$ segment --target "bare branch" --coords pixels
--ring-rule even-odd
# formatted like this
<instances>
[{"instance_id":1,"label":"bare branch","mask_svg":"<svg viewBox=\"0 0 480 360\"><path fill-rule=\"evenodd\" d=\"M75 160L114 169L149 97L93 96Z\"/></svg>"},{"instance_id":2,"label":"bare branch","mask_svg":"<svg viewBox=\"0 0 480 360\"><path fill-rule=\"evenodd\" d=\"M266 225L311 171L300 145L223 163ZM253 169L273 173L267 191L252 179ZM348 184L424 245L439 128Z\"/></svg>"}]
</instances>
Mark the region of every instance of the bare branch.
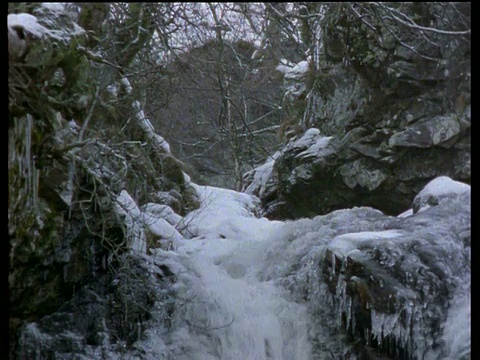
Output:
<instances>
[{"instance_id":1,"label":"bare branch","mask_svg":"<svg viewBox=\"0 0 480 360\"><path fill-rule=\"evenodd\" d=\"M83 136L86 129L92 116L93 112L94 109L98 98L100 88L97 84L95 95L88 113L86 118L83 123L82 127L79 133L78 141L80 142L83 140Z\"/></svg>"},{"instance_id":2,"label":"bare branch","mask_svg":"<svg viewBox=\"0 0 480 360\"><path fill-rule=\"evenodd\" d=\"M388 7L385 3L377 2L372 2L368 3L383 10L388 13L392 17L385 17L389 19L394 20L403 25L412 29L430 32L442 35L452 36L465 35L470 35L471 31L470 29L462 31L453 31L445 30L429 27L422 26L417 24L412 18L395 9ZM398 15L407 20L402 20Z\"/></svg>"}]
</instances>

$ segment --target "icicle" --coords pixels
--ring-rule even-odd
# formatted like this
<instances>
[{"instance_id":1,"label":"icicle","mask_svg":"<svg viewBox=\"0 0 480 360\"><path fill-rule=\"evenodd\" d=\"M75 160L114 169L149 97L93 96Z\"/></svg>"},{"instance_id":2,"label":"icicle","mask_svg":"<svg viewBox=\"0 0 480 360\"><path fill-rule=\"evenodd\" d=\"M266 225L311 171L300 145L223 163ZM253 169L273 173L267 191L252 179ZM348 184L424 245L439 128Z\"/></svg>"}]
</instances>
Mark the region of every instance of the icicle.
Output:
<instances>
[{"instance_id":1,"label":"icicle","mask_svg":"<svg viewBox=\"0 0 480 360\"><path fill-rule=\"evenodd\" d=\"M63 267L63 279L65 283L67 280L68 269L68 265L66 263Z\"/></svg>"},{"instance_id":2,"label":"icicle","mask_svg":"<svg viewBox=\"0 0 480 360\"><path fill-rule=\"evenodd\" d=\"M36 213L38 213L38 206L37 208L38 200L38 190L40 174L40 170L35 167L33 162L32 169L32 178L33 182L32 187L32 206Z\"/></svg>"},{"instance_id":3,"label":"icicle","mask_svg":"<svg viewBox=\"0 0 480 360\"><path fill-rule=\"evenodd\" d=\"M332 251L331 255L332 253L332 274L335 275L336 258L336 256L335 255Z\"/></svg>"},{"instance_id":4,"label":"icicle","mask_svg":"<svg viewBox=\"0 0 480 360\"><path fill-rule=\"evenodd\" d=\"M92 275L95 276L96 262L95 251L95 247L93 243L92 243L90 247L90 257L92 260L92 265L91 267Z\"/></svg>"},{"instance_id":5,"label":"icicle","mask_svg":"<svg viewBox=\"0 0 480 360\"><path fill-rule=\"evenodd\" d=\"M355 313L352 313L352 334L355 334L355 326L357 325L355 317Z\"/></svg>"},{"instance_id":6,"label":"icicle","mask_svg":"<svg viewBox=\"0 0 480 360\"><path fill-rule=\"evenodd\" d=\"M26 172L26 192L29 196L32 192L33 182L32 167L31 146L32 118L30 114L27 114L26 117L25 140L25 150L24 161ZM28 204L31 206L32 204Z\"/></svg>"},{"instance_id":7,"label":"icicle","mask_svg":"<svg viewBox=\"0 0 480 360\"><path fill-rule=\"evenodd\" d=\"M69 172L68 174L67 189L66 200L68 205L70 206L72 201L73 193L75 172L75 164L73 160L72 159L69 163L68 168Z\"/></svg>"},{"instance_id":8,"label":"icicle","mask_svg":"<svg viewBox=\"0 0 480 360\"><path fill-rule=\"evenodd\" d=\"M372 334L374 338L376 338L380 346L382 342L382 338L384 335L385 314L376 312L375 309L372 309L371 314L371 322Z\"/></svg>"}]
</instances>

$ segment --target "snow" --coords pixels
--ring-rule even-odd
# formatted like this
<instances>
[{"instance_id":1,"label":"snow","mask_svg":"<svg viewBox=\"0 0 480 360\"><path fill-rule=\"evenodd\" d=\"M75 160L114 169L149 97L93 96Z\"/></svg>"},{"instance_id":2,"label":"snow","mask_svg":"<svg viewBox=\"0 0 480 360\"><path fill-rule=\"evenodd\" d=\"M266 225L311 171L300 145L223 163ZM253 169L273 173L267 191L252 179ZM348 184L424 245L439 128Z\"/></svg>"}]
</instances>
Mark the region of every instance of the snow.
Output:
<instances>
[{"instance_id":1,"label":"snow","mask_svg":"<svg viewBox=\"0 0 480 360\"><path fill-rule=\"evenodd\" d=\"M319 130L316 128L309 128L304 134L298 141L296 141L298 147L302 146L305 142L305 144L309 144L311 141L311 140L320 135L320 130Z\"/></svg>"},{"instance_id":2,"label":"snow","mask_svg":"<svg viewBox=\"0 0 480 360\"><path fill-rule=\"evenodd\" d=\"M366 243L379 240L384 241L390 239L401 237L403 234L402 232L395 230L385 230L387 231L367 232L349 233L338 236L333 239L330 243L328 247L333 250L338 254L345 258L353 252L358 250L362 243Z\"/></svg>"},{"instance_id":3,"label":"snow","mask_svg":"<svg viewBox=\"0 0 480 360\"><path fill-rule=\"evenodd\" d=\"M295 156L298 157L317 157L324 156L329 154L334 150L329 150L327 147L332 137L328 137L321 135L320 131L316 128L309 128L303 135L302 137L292 142L287 145L288 148L308 148Z\"/></svg>"},{"instance_id":4,"label":"snow","mask_svg":"<svg viewBox=\"0 0 480 360\"><path fill-rule=\"evenodd\" d=\"M306 85L303 81L309 68L309 64L308 61L301 61L290 69L285 66L281 64L277 66L277 70L285 73L284 77L286 90L286 95L290 95L295 97L299 96L306 91Z\"/></svg>"},{"instance_id":5,"label":"snow","mask_svg":"<svg viewBox=\"0 0 480 360\"><path fill-rule=\"evenodd\" d=\"M318 135L316 138L314 143L306 150L295 156L298 157L317 157L324 156L328 154L333 152L333 150L330 150L330 151L326 149L332 137L327 137Z\"/></svg>"},{"instance_id":6,"label":"snow","mask_svg":"<svg viewBox=\"0 0 480 360\"><path fill-rule=\"evenodd\" d=\"M169 206L153 203L147 203L141 207L142 212L149 215L159 217L164 219L173 226L177 226L182 219L182 217L174 212Z\"/></svg>"},{"instance_id":7,"label":"snow","mask_svg":"<svg viewBox=\"0 0 480 360\"><path fill-rule=\"evenodd\" d=\"M277 65L276 70L282 73L283 74L287 74L292 68L288 66L282 64L278 64L280 65Z\"/></svg>"},{"instance_id":8,"label":"snow","mask_svg":"<svg viewBox=\"0 0 480 360\"><path fill-rule=\"evenodd\" d=\"M148 228L151 232L153 234L158 237L162 240L170 240L174 244L183 239L183 238L180 234L169 222L162 218L156 217L148 214L144 214L143 220L144 222L144 226Z\"/></svg>"},{"instance_id":9,"label":"snow","mask_svg":"<svg viewBox=\"0 0 480 360\"><path fill-rule=\"evenodd\" d=\"M470 191L470 186L464 183L452 180L450 177L445 176L441 176L434 179L427 184L418 194L415 198L419 198L429 196L433 196L440 197L450 195L459 195Z\"/></svg>"},{"instance_id":10,"label":"snow","mask_svg":"<svg viewBox=\"0 0 480 360\"><path fill-rule=\"evenodd\" d=\"M136 116L139 123L143 131L147 134L148 138L152 140L153 144L158 148L163 150L162 151L166 153L170 153L170 147L168 143L164 138L159 135L155 133L154 128L149 119L147 119L139 101L134 101L132 105L137 112ZM126 78L124 78L127 82ZM131 86L130 89L131 92Z\"/></svg>"},{"instance_id":11,"label":"snow","mask_svg":"<svg viewBox=\"0 0 480 360\"><path fill-rule=\"evenodd\" d=\"M116 98L118 96L119 90L117 84L111 84L106 87L106 91L113 95L112 96Z\"/></svg>"},{"instance_id":12,"label":"snow","mask_svg":"<svg viewBox=\"0 0 480 360\"><path fill-rule=\"evenodd\" d=\"M304 75L308 70L309 69L309 65L308 61L302 61L298 63L285 75L286 80L287 79L298 79Z\"/></svg>"},{"instance_id":13,"label":"snow","mask_svg":"<svg viewBox=\"0 0 480 360\"><path fill-rule=\"evenodd\" d=\"M470 196L471 189L470 185L457 181L452 180L449 176L439 176L428 183L415 197L412 204L413 209L409 209L396 217L402 218L409 217L416 213L420 213L427 210L432 206L435 206L444 201L450 200L464 196Z\"/></svg>"},{"instance_id":14,"label":"snow","mask_svg":"<svg viewBox=\"0 0 480 360\"><path fill-rule=\"evenodd\" d=\"M414 214L412 209L410 209L406 210L406 211L402 213L397 216L399 218L405 218L413 215Z\"/></svg>"},{"instance_id":15,"label":"snow","mask_svg":"<svg viewBox=\"0 0 480 360\"><path fill-rule=\"evenodd\" d=\"M126 77L125 77L121 79L121 83L123 86L127 94L130 94L132 91L132 87L129 81ZM138 105L138 108L140 108L140 104L138 101L134 103L134 107L135 109Z\"/></svg>"},{"instance_id":16,"label":"snow","mask_svg":"<svg viewBox=\"0 0 480 360\"><path fill-rule=\"evenodd\" d=\"M55 12L64 12L65 10L65 8L64 4L60 3L41 3L41 6Z\"/></svg>"},{"instance_id":17,"label":"snow","mask_svg":"<svg viewBox=\"0 0 480 360\"><path fill-rule=\"evenodd\" d=\"M148 229L150 232L162 241L167 241L174 247L183 240L183 237L176 228L183 218L172 210L169 206L151 203L142 206L142 219L144 228Z\"/></svg>"},{"instance_id":18,"label":"snow","mask_svg":"<svg viewBox=\"0 0 480 360\"><path fill-rule=\"evenodd\" d=\"M158 302L158 313L152 313L152 319L157 319L159 327L147 327L133 347L140 350L143 359L209 360L220 359L230 360L247 359L270 360L353 358L344 356L351 349L339 334L343 318L351 329L359 319L352 299L348 294L344 271L336 272L336 265L344 266L344 261L367 254L375 245L384 244L394 250L409 246L408 239L424 236L419 227L410 232L408 228L386 229L385 225L395 218L385 216L380 211L367 207L338 210L326 215L286 222L272 221L256 216L260 211L259 199L249 194L188 182L199 195L200 208L182 218L166 205L148 203L139 207L125 190L117 198L117 211L127 227L132 249L150 261L166 265L176 276L168 291L176 293L170 298L172 313L168 315L168 329L164 328L166 313L164 303ZM440 350L445 358L459 359L469 353L470 339L470 277L461 278L466 282L457 288L442 311L448 311L445 322L438 329L442 342L439 350L430 346L432 337L422 332L424 324L433 310L416 301L416 291L402 285L392 277L391 286L401 306L392 312L383 312L367 303L371 318L371 335L381 344L390 334L415 357L427 359L441 359ZM146 228L158 238L170 241L173 245L168 251L160 248L150 249L151 256L144 254ZM332 252L332 278L337 280L327 285L323 265L327 250ZM359 284L373 280L374 276L365 277L350 276L350 281ZM306 138L314 139L320 132L310 129ZM442 240L435 239L435 243L443 245ZM436 229L441 238L443 229ZM402 262L409 262L408 255Z\"/></svg>"},{"instance_id":19,"label":"snow","mask_svg":"<svg viewBox=\"0 0 480 360\"><path fill-rule=\"evenodd\" d=\"M275 162L284 152L294 148L306 149L298 154L297 157L317 157L326 156L335 150L328 148L328 146L332 137L326 137L321 135L319 130L315 128L309 128L300 139L289 142L285 148L281 151L277 151L272 157L268 158L264 164L258 167L253 170L253 178L251 182L245 190L246 193L258 195L259 197L263 197L264 193L268 190L269 181L272 177L272 173ZM310 176L306 171L304 175L297 173L297 176L303 176L307 178ZM303 171L299 167L296 172Z\"/></svg>"},{"instance_id":20,"label":"snow","mask_svg":"<svg viewBox=\"0 0 480 360\"><path fill-rule=\"evenodd\" d=\"M258 190L258 196L262 197L266 190L267 184L271 177L273 169L275 162L280 156L282 152L276 152L273 156L269 157L264 164L258 167L253 170L253 174L254 178L249 185L244 191L249 194L255 194Z\"/></svg>"},{"instance_id":21,"label":"snow","mask_svg":"<svg viewBox=\"0 0 480 360\"><path fill-rule=\"evenodd\" d=\"M287 60L282 58L280 61L279 65L276 68L276 70L284 74L284 75L292 71L295 66L293 63Z\"/></svg>"},{"instance_id":22,"label":"snow","mask_svg":"<svg viewBox=\"0 0 480 360\"><path fill-rule=\"evenodd\" d=\"M183 222L185 226L185 236L194 237L203 235L206 236L216 236L239 239L245 236L254 237L257 229L254 224L269 222L265 219L255 219L254 213L258 206L259 202L257 198L247 194L236 192L232 190L218 188L207 186L201 186L191 183L194 188L200 197L201 205L199 209L193 211L185 216Z\"/></svg>"},{"instance_id":23,"label":"snow","mask_svg":"<svg viewBox=\"0 0 480 360\"><path fill-rule=\"evenodd\" d=\"M130 242L130 247L133 251L137 251L142 253L146 253L146 239L144 230L141 224L141 212L134 200L125 190L122 190L119 196L117 197L115 206L117 213L124 218L124 223L127 229L127 238Z\"/></svg>"},{"instance_id":24,"label":"snow","mask_svg":"<svg viewBox=\"0 0 480 360\"><path fill-rule=\"evenodd\" d=\"M265 164L258 167L254 170L254 179L245 190L246 194L247 193L253 194L256 189L259 189L258 196L262 197L265 191L266 185L268 181L271 177L275 160L270 158Z\"/></svg>"},{"instance_id":25,"label":"snow","mask_svg":"<svg viewBox=\"0 0 480 360\"><path fill-rule=\"evenodd\" d=\"M44 3L37 10L41 19L40 23L34 15L24 13L16 14L9 14L7 18L7 26L11 28L21 28L31 36L41 39L46 37L62 43L68 43L72 37L82 35L86 31L73 21L72 21L67 25L71 28L66 28L65 25L59 25L56 20L57 16L53 19L48 16L42 16L42 11L45 10L56 14L65 13L64 5L51 3Z\"/></svg>"},{"instance_id":26,"label":"snow","mask_svg":"<svg viewBox=\"0 0 480 360\"><path fill-rule=\"evenodd\" d=\"M40 24L39 25L37 18L32 15L24 13L18 14L9 14L7 18L7 27L20 27L24 29L28 33L38 38L41 38L50 31Z\"/></svg>"},{"instance_id":27,"label":"snow","mask_svg":"<svg viewBox=\"0 0 480 360\"><path fill-rule=\"evenodd\" d=\"M409 217L417 213L423 212L434 206L438 205L439 203L449 199L459 198L461 196L470 196L471 188L468 184L452 180L449 176L439 176L428 183L415 197L412 204L413 209L409 209L397 216L399 218L404 218Z\"/></svg>"}]
</instances>

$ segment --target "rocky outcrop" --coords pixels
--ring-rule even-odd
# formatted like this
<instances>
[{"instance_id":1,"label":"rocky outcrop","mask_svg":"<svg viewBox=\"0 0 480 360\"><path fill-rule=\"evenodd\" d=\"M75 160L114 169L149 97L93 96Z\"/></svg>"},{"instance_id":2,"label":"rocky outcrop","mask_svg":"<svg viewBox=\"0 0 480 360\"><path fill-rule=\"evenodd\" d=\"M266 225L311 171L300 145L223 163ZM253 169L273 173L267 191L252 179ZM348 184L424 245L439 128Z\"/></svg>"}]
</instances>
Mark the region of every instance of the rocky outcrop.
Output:
<instances>
[{"instance_id":1,"label":"rocky outcrop","mask_svg":"<svg viewBox=\"0 0 480 360\"><path fill-rule=\"evenodd\" d=\"M284 229L278 240L280 245L266 257L264 277L285 286L298 301L306 301L312 313L314 340L322 351L332 350L332 358L358 358L353 355L369 359L379 356L407 359L433 358L438 359L470 359L470 312L471 242L470 187L442 176L430 182L415 199L414 204L425 204L417 211L410 210L398 217L387 216L375 209L363 207L335 211L327 215L293 222ZM335 334L339 341L335 344L324 342L326 333ZM428 206L426 199L433 199Z\"/></svg>"},{"instance_id":2,"label":"rocky outcrop","mask_svg":"<svg viewBox=\"0 0 480 360\"><path fill-rule=\"evenodd\" d=\"M8 15L9 75L9 156L8 160L9 192L8 224L9 238L9 265L10 359L34 358L44 359L72 357L54 357L52 351L71 352L94 340L89 340L92 327L105 326L118 333L117 340L127 341L137 322L137 315L121 319L131 310L144 320L154 303L146 298L117 309L117 305L94 304L97 292L100 298L107 293L108 282L118 275L118 268L128 266L125 259L132 246L128 225L117 209L122 190L131 194L138 206L156 202L171 210L170 204L180 215L198 206L198 199L179 163L168 151L168 146L155 131L139 106L131 98L117 99L116 105L129 108L142 136L137 142L127 138L119 127L123 120L117 111L116 128L106 126L107 111L98 105L106 90L90 80L93 66L103 66L99 57L84 48L86 34L62 4L35 4L25 8L31 13L18 12L19 8L11 7L19 13ZM157 247L158 232L150 237L150 247ZM65 325L72 333L62 333L62 313L67 318ZM91 303L93 313L87 312ZM155 220L163 216L155 213ZM61 335L53 335L55 328ZM125 276L136 275L126 271Z\"/></svg>"},{"instance_id":3,"label":"rocky outcrop","mask_svg":"<svg viewBox=\"0 0 480 360\"><path fill-rule=\"evenodd\" d=\"M153 328L156 332L167 331L169 324L169 318L173 310L173 294L172 285L175 279L168 267L161 263L136 255L124 255L119 260L120 270L114 273L110 272L100 275L78 290L72 298L66 301L55 311L23 323L19 326L17 339L12 350L12 359L122 359L127 351L137 358L143 358L143 351L131 345L142 339L143 333ZM158 291L164 289L163 293Z\"/></svg>"},{"instance_id":4,"label":"rocky outcrop","mask_svg":"<svg viewBox=\"0 0 480 360\"><path fill-rule=\"evenodd\" d=\"M285 77L287 88L284 109L296 109L296 118L287 120L306 131L311 127L319 130L317 139L307 143L300 141L301 134L291 139L280 152L273 164L268 192L264 190L261 183L255 182L255 170L246 176L246 191L261 197L266 215L272 218L295 218L327 213L333 210L355 206L372 206L390 214L397 214L407 209L415 194L430 180L437 176L444 175L469 183L471 171L470 98L470 42L468 31L462 32L469 23L469 4L446 6L445 18L436 16L440 8L435 5L420 6L403 4L390 8L386 5L378 4L364 5L338 4L324 7L325 17L314 21L311 28L318 29L317 42L312 45L309 71L302 77L291 75ZM429 31L423 31L391 21L382 22L373 15L366 23L357 16L371 11L390 17L398 10L420 23L428 23ZM316 141L323 143L323 137L332 137L325 151L316 152ZM452 34L446 35L434 29L451 30ZM459 12L456 21L453 12ZM297 110L303 103L303 111Z\"/></svg>"}]
</instances>

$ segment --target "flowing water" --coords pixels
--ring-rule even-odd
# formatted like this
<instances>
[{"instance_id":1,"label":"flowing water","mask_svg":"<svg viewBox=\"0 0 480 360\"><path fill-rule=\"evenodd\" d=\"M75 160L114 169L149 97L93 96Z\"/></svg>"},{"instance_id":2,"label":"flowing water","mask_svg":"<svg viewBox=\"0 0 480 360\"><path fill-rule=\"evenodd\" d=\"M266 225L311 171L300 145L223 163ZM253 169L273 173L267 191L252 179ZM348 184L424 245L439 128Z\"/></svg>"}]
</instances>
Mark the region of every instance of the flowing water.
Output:
<instances>
[{"instance_id":1,"label":"flowing water","mask_svg":"<svg viewBox=\"0 0 480 360\"><path fill-rule=\"evenodd\" d=\"M250 359L264 360L311 359L311 347L308 340L308 319L305 306L294 302L289 299L288 293L270 282L259 280L259 271L265 259L266 252L274 239L268 237L271 228L278 224L269 222L264 219L251 219L249 224L244 224L243 229L232 229L238 236L226 238L205 238L191 239L179 248L184 266L188 269L181 278L184 285L181 297L185 303L177 306L176 321L188 324L188 334L182 334L183 329L176 334L184 340L183 353L177 353L175 358L196 360L217 359L227 360Z\"/></svg>"}]
</instances>

